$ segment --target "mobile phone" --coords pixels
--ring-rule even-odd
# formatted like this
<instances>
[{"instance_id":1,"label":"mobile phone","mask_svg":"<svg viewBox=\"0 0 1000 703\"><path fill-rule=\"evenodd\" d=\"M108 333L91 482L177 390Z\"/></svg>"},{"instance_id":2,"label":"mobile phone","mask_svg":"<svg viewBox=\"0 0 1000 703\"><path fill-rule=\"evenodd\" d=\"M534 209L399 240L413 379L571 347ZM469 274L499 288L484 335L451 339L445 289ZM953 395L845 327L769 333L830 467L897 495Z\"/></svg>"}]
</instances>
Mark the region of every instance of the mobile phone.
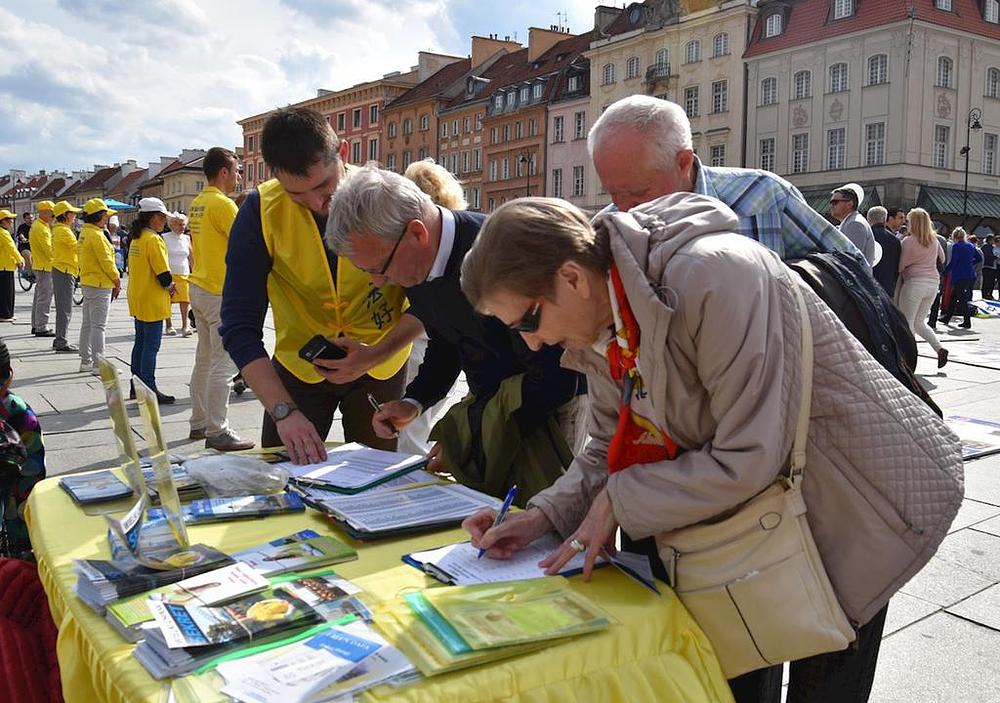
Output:
<instances>
[{"instance_id":1,"label":"mobile phone","mask_svg":"<svg viewBox=\"0 0 1000 703\"><path fill-rule=\"evenodd\" d=\"M345 350L321 335L316 335L305 344L299 351L300 358L311 363L316 359L335 360L344 358L347 354Z\"/></svg>"}]
</instances>

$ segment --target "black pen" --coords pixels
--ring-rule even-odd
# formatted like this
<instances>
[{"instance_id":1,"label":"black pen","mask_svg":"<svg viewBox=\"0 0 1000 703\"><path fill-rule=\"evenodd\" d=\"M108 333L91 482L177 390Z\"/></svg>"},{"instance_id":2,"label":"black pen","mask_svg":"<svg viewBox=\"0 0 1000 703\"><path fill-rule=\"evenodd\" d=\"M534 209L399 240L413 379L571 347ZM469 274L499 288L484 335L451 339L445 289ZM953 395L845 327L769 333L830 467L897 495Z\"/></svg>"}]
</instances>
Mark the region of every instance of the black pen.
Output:
<instances>
[{"instance_id":1,"label":"black pen","mask_svg":"<svg viewBox=\"0 0 1000 703\"><path fill-rule=\"evenodd\" d=\"M366 394L369 402L375 412L381 412L382 407L370 392ZM383 424L392 430L394 437L398 437L398 431L391 420L382 420Z\"/></svg>"}]
</instances>

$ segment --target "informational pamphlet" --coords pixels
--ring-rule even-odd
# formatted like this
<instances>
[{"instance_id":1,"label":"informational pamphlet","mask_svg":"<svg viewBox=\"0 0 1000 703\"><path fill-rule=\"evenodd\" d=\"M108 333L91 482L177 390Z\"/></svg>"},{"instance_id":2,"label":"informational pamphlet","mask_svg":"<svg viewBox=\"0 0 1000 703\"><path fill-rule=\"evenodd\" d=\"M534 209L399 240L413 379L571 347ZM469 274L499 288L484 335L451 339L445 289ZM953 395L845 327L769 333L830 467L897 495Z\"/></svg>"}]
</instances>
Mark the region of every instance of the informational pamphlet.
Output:
<instances>
[{"instance_id":1,"label":"informational pamphlet","mask_svg":"<svg viewBox=\"0 0 1000 703\"><path fill-rule=\"evenodd\" d=\"M189 524L196 524L264 517L270 515L304 511L305 506L302 500L296 493L286 493L228 498L218 498L195 500L182 507L180 511L183 521ZM150 518L162 518L165 514L159 509L151 509Z\"/></svg>"},{"instance_id":2,"label":"informational pamphlet","mask_svg":"<svg viewBox=\"0 0 1000 703\"><path fill-rule=\"evenodd\" d=\"M264 576L274 576L294 571L303 572L332 564L357 559L357 553L355 549L332 537L322 536L312 530L305 530L298 533L269 542L234 554L233 558L253 567Z\"/></svg>"},{"instance_id":3,"label":"informational pamphlet","mask_svg":"<svg viewBox=\"0 0 1000 703\"><path fill-rule=\"evenodd\" d=\"M945 417L945 421L952 430L959 436L962 447L963 459L966 460L1000 452L1000 424L977 418L950 414Z\"/></svg>"},{"instance_id":4,"label":"informational pamphlet","mask_svg":"<svg viewBox=\"0 0 1000 703\"><path fill-rule=\"evenodd\" d=\"M294 481L301 484L310 485L342 493L353 494L366 490L426 465L428 459L422 455L413 455L374 449L358 443L348 443L329 450L325 461L315 464L301 465L285 462L277 465L287 470Z\"/></svg>"},{"instance_id":5,"label":"informational pamphlet","mask_svg":"<svg viewBox=\"0 0 1000 703\"><path fill-rule=\"evenodd\" d=\"M128 497L133 494L131 487L122 481L111 470L104 470L64 476L60 479L59 484L77 504L83 505L113 501Z\"/></svg>"}]
</instances>

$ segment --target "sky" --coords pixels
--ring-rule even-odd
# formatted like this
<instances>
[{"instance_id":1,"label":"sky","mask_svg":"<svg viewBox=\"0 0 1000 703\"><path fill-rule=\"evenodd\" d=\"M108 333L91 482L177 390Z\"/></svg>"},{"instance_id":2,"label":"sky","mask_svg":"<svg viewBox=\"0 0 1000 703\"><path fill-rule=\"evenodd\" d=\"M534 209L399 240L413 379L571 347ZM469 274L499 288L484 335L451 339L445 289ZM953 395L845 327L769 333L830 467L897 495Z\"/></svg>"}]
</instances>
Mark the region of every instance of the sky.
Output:
<instances>
[{"instance_id":1,"label":"sky","mask_svg":"<svg viewBox=\"0 0 1000 703\"><path fill-rule=\"evenodd\" d=\"M596 0L239 0L3 0L0 13L0 176L11 169L72 171L134 159L141 165L187 148L233 147L243 142L238 119L315 96L318 88L337 90L415 65L418 50L468 56L471 35L508 34L525 42L528 27L558 24L560 11L573 34L591 29Z\"/></svg>"}]
</instances>

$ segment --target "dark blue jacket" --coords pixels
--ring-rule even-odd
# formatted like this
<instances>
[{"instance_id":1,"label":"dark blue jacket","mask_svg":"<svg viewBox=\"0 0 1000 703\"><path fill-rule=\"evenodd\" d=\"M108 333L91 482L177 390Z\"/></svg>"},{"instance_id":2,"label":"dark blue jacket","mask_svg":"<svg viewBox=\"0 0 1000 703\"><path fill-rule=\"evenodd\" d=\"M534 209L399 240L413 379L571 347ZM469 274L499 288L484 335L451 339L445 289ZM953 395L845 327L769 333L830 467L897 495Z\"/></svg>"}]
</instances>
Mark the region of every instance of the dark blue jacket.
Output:
<instances>
[{"instance_id":1,"label":"dark blue jacket","mask_svg":"<svg viewBox=\"0 0 1000 703\"><path fill-rule=\"evenodd\" d=\"M971 243L964 240L953 243L951 259L946 270L951 276L952 282L970 281L976 279L975 265L982 260L982 253Z\"/></svg>"}]
</instances>

